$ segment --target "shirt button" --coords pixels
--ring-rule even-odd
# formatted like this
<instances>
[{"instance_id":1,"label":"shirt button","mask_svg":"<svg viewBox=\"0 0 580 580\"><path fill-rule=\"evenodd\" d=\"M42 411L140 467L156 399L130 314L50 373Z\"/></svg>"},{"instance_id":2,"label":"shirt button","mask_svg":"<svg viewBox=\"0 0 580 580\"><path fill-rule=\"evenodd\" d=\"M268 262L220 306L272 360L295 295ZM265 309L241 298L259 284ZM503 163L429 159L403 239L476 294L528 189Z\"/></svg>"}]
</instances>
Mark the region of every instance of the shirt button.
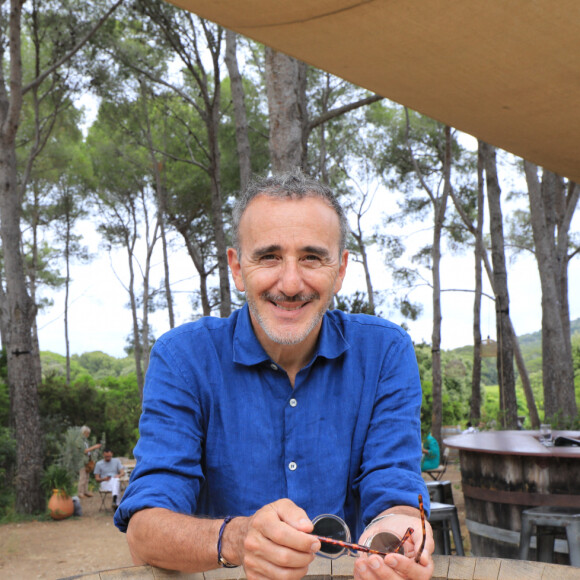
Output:
<instances>
[{"instance_id":1,"label":"shirt button","mask_svg":"<svg viewBox=\"0 0 580 580\"><path fill-rule=\"evenodd\" d=\"M290 399L289 403L291 407L296 407L297 405L297 400L295 398L291 398L293 399Z\"/></svg>"},{"instance_id":2,"label":"shirt button","mask_svg":"<svg viewBox=\"0 0 580 580\"><path fill-rule=\"evenodd\" d=\"M276 364L272 363L271 363L270 367L272 368L270 369L277 370L278 370L278 368Z\"/></svg>"},{"instance_id":3,"label":"shirt button","mask_svg":"<svg viewBox=\"0 0 580 580\"><path fill-rule=\"evenodd\" d=\"M294 462L290 462L288 466L288 468L292 471L296 470L297 468L297 464Z\"/></svg>"}]
</instances>

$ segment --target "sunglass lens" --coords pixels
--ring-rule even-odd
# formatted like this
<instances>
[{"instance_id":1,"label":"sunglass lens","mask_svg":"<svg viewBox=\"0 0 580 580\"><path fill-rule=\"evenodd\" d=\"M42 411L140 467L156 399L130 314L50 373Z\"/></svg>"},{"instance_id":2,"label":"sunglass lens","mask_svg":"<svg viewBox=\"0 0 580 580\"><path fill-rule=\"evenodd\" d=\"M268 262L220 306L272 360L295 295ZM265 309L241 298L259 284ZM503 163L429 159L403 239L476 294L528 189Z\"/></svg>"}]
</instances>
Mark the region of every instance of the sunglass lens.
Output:
<instances>
[{"instance_id":1,"label":"sunglass lens","mask_svg":"<svg viewBox=\"0 0 580 580\"><path fill-rule=\"evenodd\" d=\"M315 522L314 526L313 535L322 536L341 541L349 542L350 538L347 531L340 521L330 518L324 517ZM320 552L330 555L338 554L345 549L341 546L321 542L321 547Z\"/></svg>"},{"instance_id":2,"label":"sunglass lens","mask_svg":"<svg viewBox=\"0 0 580 580\"><path fill-rule=\"evenodd\" d=\"M387 553L394 551L399 544L401 540L395 534L388 532L380 532L375 535L370 539L370 543L366 542L364 543L371 549Z\"/></svg>"}]
</instances>

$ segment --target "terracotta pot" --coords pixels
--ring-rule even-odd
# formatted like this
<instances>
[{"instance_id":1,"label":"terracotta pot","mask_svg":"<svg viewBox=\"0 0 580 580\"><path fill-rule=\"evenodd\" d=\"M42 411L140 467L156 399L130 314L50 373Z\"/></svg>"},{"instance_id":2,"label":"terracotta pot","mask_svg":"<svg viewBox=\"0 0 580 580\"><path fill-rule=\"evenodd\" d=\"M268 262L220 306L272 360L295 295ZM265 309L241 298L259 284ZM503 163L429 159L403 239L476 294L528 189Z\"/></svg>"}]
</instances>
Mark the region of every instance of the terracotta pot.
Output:
<instances>
[{"instance_id":1,"label":"terracotta pot","mask_svg":"<svg viewBox=\"0 0 580 580\"><path fill-rule=\"evenodd\" d=\"M67 518L73 515L74 511L74 504L72 498L67 495L61 489L54 489L51 497L48 502L48 507L51 517L56 520L59 520Z\"/></svg>"}]
</instances>

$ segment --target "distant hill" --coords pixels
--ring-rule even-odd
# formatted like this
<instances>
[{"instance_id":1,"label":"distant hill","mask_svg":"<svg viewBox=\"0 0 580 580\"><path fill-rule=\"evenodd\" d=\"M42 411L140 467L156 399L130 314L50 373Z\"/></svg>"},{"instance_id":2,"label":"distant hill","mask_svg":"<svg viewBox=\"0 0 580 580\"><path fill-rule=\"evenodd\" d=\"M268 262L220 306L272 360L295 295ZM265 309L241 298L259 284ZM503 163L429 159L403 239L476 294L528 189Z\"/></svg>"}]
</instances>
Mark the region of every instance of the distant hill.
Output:
<instances>
[{"instance_id":1,"label":"distant hill","mask_svg":"<svg viewBox=\"0 0 580 580\"><path fill-rule=\"evenodd\" d=\"M535 332L522 335L518 337L520 347L525 363L528 374L532 378L534 374L541 375L542 367L542 343L541 330ZM497 384L497 359L495 357L482 359L482 384L487 385L493 385ZM466 357L471 359L473 355L473 345L467 345L453 350L446 351L451 357L456 356L460 358ZM571 335L580 334L580 318L571 322ZM518 373L517 367L513 366L517 377Z\"/></svg>"},{"instance_id":2,"label":"distant hill","mask_svg":"<svg viewBox=\"0 0 580 580\"><path fill-rule=\"evenodd\" d=\"M530 346L534 345L541 346L541 330L520 336L518 338L521 346L526 345ZM580 318L571 322L571 335L574 335L576 333L580 333Z\"/></svg>"},{"instance_id":3,"label":"distant hill","mask_svg":"<svg viewBox=\"0 0 580 580\"><path fill-rule=\"evenodd\" d=\"M541 330L519 336L518 339L524 358L526 358L526 353L532 353L536 352L541 353L541 343L542 341ZM580 334L580 318L577 319L571 322L571 333L572 337L576 333ZM472 351L472 345L467 345L450 351L451 352L456 352L459 354L465 354Z\"/></svg>"}]
</instances>

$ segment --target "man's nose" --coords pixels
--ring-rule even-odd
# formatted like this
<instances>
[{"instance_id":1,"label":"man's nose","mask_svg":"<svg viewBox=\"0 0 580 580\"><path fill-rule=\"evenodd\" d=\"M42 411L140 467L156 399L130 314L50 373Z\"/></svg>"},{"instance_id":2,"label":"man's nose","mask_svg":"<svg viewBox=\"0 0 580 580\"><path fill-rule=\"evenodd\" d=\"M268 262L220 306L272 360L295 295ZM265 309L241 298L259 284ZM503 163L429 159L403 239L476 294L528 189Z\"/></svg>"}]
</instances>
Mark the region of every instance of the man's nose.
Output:
<instances>
[{"instance_id":1,"label":"man's nose","mask_svg":"<svg viewBox=\"0 0 580 580\"><path fill-rule=\"evenodd\" d=\"M287 296L294 296L298 294L303 290L304 284L299 264L297 260L291 259L289 260L284 260L280 273L280 276L278 282L278 288Z\"/></svg>"}]
</instances>

